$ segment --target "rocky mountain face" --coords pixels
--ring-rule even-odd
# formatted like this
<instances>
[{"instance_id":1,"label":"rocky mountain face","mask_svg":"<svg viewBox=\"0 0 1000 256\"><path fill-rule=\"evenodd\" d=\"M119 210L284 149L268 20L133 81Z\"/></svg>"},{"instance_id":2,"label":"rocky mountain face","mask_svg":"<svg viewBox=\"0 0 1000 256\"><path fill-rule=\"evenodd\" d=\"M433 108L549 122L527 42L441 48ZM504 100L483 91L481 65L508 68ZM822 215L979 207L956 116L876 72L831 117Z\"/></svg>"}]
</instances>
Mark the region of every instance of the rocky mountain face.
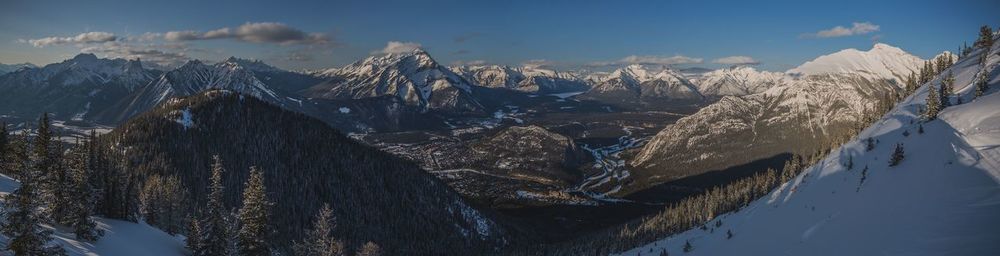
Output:
<instances>
[{"instance_id":1,"label":"rocky mountain face","mask_svg":"<svg viewBox=\"0 0 1000 256\"><path fill-rule=\"evenodd\" d=\"M113 159L130 159L127 168L140 177L155 175L178 177L189 191L190 213L205 204L212 156L218 155L224 165L225 205L231 207L239 205L244 182L252 165L263 172L269 201L274 202L272 224L277 230L271 237L274 245L287 246L300 239L322 205L327 202L332 207L337 223L335 234L346 242L345 248L355 248L368 241L376 241L389 254L435 255L456 253L481 254L504 244L508 231L491 217L491 213L472 207L446 185L410 162L356 142L321 121L279 107L255 97L225 90L211 90L191 96L173 99L124 123L110 133L100 137L99 147L108 151L127 154Z\"/></svg>"},{"instance_id":2,"label":"rocky mountain face","mask_svg":"<svg viewBox=\"0 0 1000 256\"><path fill-rule=\"evenodd\" d=\"M774 74L767 74L768 79L754 79L762 84L744 88L768 88L762 92L740 96L727 96L668 127L652 138L642 150L638 151L629 164L635 169L633 177L639 185L630 189L634 190L651 185L734 166L787 153L808 155L823 145L829 145L831 139L844 135L851 129L856 129L861 119L881 102L891 99L902 90L899 75L907 75L919 68L923 61L894 47L878 43L871 51L863 52L851 49L820 57L789 71L786 79ZM738 73L737 69L723 72Z\"/></svg>"},{"instance_id":3,"label":"rocky mountain face","mask_svg":"<svg viewBox=\"0 0 1000 256\"><path fill-rule=\"evenodd\" d=\"M178 68L167 72L117 102L116 107L119 111L102 116L99 120L106 120L112 123L120 122L130 117L148 110L171 98L193 95L208 89L224 89L242 93L246 95L255 97L292 110L299 110L303 107L302 100L288 90L304 87L300 84L309 83L309 79L297 79L294 73L280 70L266 65L258 61L250 61L234 58L230 58L225 61L210 65L194 60L190 61ZM290 78L290 80L276 79L277 78Z\"/></svg>"},{"instance_id":4,"label":"rocky mountain face","mask_svg":"<svg viewBox=\"0 0 1000 256\"><path fill-rule=\"evenodd\" d=\"M51 112L55 118L65 120L86 120L105 112L116 111L113 107L118 100L146 85L160 74L159 71L144 69L140 60L108 59L100 59L92 54L81 54L71 59L37 68L25 68L0 76L0 107L6 115L34 118L44 112Z\"/></svg>"},{"instance_id":5,"label":"rocky mountain face","mask_svg":"<svg viewBox=\"0 0 1000 256\"><path fill-rule=\"evenodd\" d=\"M580 97L612 103L626 104L639 102L658 103L669 101L700 101L705 98L698 90L697 86L685 78L683 74L666 67L652 68L637 64L633 64L616 70L606 76L594 76L589 79L595 83L592 88Z\"/></svg>"},{"instance_id":6,"label":"rocky mountain face","mask_svg":"<svg viewBox=\"0 0 1000 256\"><path fill-rule=\"evenodd\" d=\"M583 91L589 88L588 84L576 74L532 67L515 67L495 65L488 66L479 66L453 67L452 70L466 79L466 80L483 87L508 89L532 93L557 93Z\"/></svg>"},{"instance_id":7,"label":"rocky mountain face","mask_svg":"<svg viewBox=\"0 0 1000 256\"><path fill-rule=\"evenodd\" d=\"M373 56L336 70L324 72L328 80L305 90L306 97L330 99L358 99L390 95L400 98L410 105L417 106L425 110L438 110L454 112L473 112L482 111L482 106L471 94L473 85L446 67L437 63L427 52L418 49L408 53Z\"/></svg>"},{"instance_id":8,"label":"rocky mountain face","mask_svg":"<svg viewBox=\"0 0 1000 256\"><path fill-rule=\"evenodd\" d=\"M685 76L692 77L691 82L698 86L698 91L706 96L736 96L760 93L783 82L787 77L784 73L777 72L759 71L751 66L744 65L704 72Z\"/></svg>"}]
</instances>

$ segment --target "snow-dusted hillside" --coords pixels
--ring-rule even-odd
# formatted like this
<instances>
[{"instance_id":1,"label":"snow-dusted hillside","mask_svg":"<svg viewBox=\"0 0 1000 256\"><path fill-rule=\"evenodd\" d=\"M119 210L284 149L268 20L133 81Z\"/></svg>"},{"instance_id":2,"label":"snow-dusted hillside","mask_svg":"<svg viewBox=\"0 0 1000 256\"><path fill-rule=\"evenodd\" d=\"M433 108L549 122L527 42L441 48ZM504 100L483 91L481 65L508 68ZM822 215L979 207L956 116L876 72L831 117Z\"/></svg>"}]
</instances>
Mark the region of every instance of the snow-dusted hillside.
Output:
<instances>
[{"instance_id":1,"label":"snow-dusted hillside","mask_svg":"<svg viewBox=\"0 0 1000 256\"><path fill-rule=\"evenodd\" d=\"M773 80L761 80L780 82L759 93L740 96L728 96L665 128L650 140L629 164L636 169L633 176L641 184L656 184L714 170L723 170L730 167L776 156L786 153L808 155L830 143L830 139L843 136L855 128L865 115L875 109L879 103L902 91L902 83L895 82L894 77L886 77L863 71L836 69L805 76L779 78L780 74L772 74ZM820 57L802 66L809 66L813 63L828 63L832 55L847 63L865 63L869 54L842 56L844 52L856 54L856 50L849 49ZM878 59L886 63L911 63L914 67L882 68L880 70L916 70L923 61L910 62L910 54L888 54L899 59ZM896 48L879 43L868 53L895 52Z\"/></svg>"},{"instance_id":2,"label":"snow-dusted hillside","mask_svg":"<svg viewBox=\"0 0 1000 256\"><path fill-rule=\"evenodd\" d=\"M979 51L957 63L950 69L956 78L956 91L965 103L944 109L937 119L923 124L924 133L919 133L921 113L930 85L938 86L940 77L924 85L913 95L905 99L884 117L866 129L854 140L837 149L817 164L806 169L795 179L737 212L723 215L711 221L708 230L695 229L622 253L622 255L655 254L665 249L670 255L996 255L1000 250L1000 179L1000 76L999 61L1000 44L996 44L988 60L989 83L991 87L984 96L974 99L974 76L983 69L978 62ZM897 166L887 166L890 155L896 143L903 145L906 158ZM878 142L873 150L867 152L863 138L875 138ZM690 252L682 252L687 241L693 246ZM853 169L845 167L848 162L853 162Z\"/></svg>"},{"instance_id":3,"label":"snow-dusted hillside","mask_svg":"<svg viewBox=\"0 0 1000 256\"><path fill-rule=\"evenodd\" d=\"M104 231L104 236L95 242L78 241L71 229L55 228L49 226L45 227L54 230L52 244L58 244L65 249L68 255L73 256L128 256L135 255L158 256L170 256L183 255L186 251L182 236L172 236L162 231L144 223L134 223L125 221L95 217L98 229ZM0 174L0 195L5 195L13 192L20 185L17 181L9 177ZM7 238L0 236L0 243L7 243ZM6 251L0 251L0 254L8 255Z\"/></svg>"}]
</instances>

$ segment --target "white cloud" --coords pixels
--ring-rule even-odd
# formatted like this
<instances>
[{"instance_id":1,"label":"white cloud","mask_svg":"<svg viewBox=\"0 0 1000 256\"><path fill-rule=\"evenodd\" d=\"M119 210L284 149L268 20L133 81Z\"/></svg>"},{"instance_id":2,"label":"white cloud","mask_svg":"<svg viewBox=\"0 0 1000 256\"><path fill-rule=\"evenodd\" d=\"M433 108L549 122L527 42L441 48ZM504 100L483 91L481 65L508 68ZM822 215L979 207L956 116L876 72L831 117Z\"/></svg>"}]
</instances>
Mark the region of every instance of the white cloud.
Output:
<instances>
[{"instance_id":1,"label":"white cloud","mask_svg":"<svg viewBox=\"0 0 1000 256\"><path fill-rule=\"evenodd\" d=\"M153 41L164 36L163 35L162 33L145 32L144 34L136 36L130 36L126 38L128 41L149 42Z\"/></svg>"},{"instance_id":2,"label":"white cloud","mask_svg":"<svg viewBox=\"0 0 1000 256\"><path fill-rule=\"evenodd\" d=\"M451 66L482 66L487 64L488 63L484 60L477 60L465 61L457 60L459 61L454 61Z\"/></svg>"},{"instance_id":3,"label":"white cloud","mask_svg":"<svg viewBox=\"0 0 1000 256\"><path fill-rule=\"evenodd\" d=\"M281 23L271 22L262 22L252 23L248 22L234 29L225 27L205 32L201 32L188 30L184 31L171 31L164 34L164 39L172 41L210 40L217 39L233 39L241 41L256 43L272 43L285 45L292 44L302 44L317 45L330 43L331 39L326 35L322 33L308 33Z\"/></svg>"},{"instance_id":4,"label":"white cloud","mask_svg":"<svg viewBox=\"0 0 1000 256\"><path fill-rule=\"evenodd\" d=\"M809 38L827 38L849 36L866 34L874 32L879 31L880 27L879 25L876 25L869 22L854 22L850 28L845 27L841 26L836 26L830 29L818 31L817 33L803 34L802 37Z\"/></svg>"},{"instance_id":5,"label":"white cloud","mask_svg":"<svg viewBox=\"0 0 1000 256\"><path fill-rule=\"evenodd\" d=\"M140 59L145 63L151 63L165 67L173 67L178 66L191 59L185 53L191 49L185 48L177 48L178 51L166 51L159 48L171 48L169 47L160 47L160 45L144 45L140 46L117 42L107 42L105 43L81 49L81 52L90 53L101 54L111 58Z\"/></svg>"},{"instance_id":6,"label":"white cloud","mask_svg":"<svg viewBox=\"0 0 1000 256\"><path fill-rule=\"evenodd\" d=\"M408 53L421 48L422 46L421 44L413 42L409 42L389 41L386 46L382 50L374 52L375 53L389 54Z\"/></svg>"},{"instance_id":7,"label":"white cloud","mask_svg":"<svg viewBox=\"0 0 1000 256\"><path fill-rule=\"evenodd\" d=\"M555 62L543 59L532 59L534 60L529 60L521 63L523 67L532 68L549 68L555 65L556 64Z\"/></svg>"},{"instance_id":8,"label":"white cloud","mask_svg":"<svg viewBox=\"0 0 1000 256\"><path fill-rule=\"evenodd\" d=\"M713 63L729 65L755 65L761 63L749 56L729 56L727 57L720 58L712 61Z\"/></svg>"},{"instance_id":9,"label":"white cloud","mask_svg":"<svg viewBox=\"0 0 1000 256\"><path fill-rule=\"evenodd\" d=\"M50 37L35 39L31 39L26 41L35 47L42 47L54 45L69 44L98 43L108 42L117 40L117 36L111 33L105 32L86 32L73 37Z\"/></svg>"}]
</instances>

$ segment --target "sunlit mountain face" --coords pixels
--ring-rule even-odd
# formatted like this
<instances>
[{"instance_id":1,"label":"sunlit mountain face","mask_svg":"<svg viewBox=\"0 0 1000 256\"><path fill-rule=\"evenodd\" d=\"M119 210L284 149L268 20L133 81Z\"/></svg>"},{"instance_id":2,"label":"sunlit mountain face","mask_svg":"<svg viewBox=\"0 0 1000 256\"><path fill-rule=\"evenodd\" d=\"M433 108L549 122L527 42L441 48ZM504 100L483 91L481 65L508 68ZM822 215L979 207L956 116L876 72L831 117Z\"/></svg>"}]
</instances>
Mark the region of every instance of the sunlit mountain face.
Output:
<instances>
[{"instance_id":1,"label":"sunlit mountain face","mask_svg":"<svg viewBox=\"0 0 1000 256\"><path fill-rule=\"evenodd\" d=\"M0 255L841 255L1000 255L1000 203L1000 42L995 13L1000 3L973 0L947 3L837 2L824 3L580 2L325 1L253 2L14 1L0 9Z\"/></svg>"}]
</instances>

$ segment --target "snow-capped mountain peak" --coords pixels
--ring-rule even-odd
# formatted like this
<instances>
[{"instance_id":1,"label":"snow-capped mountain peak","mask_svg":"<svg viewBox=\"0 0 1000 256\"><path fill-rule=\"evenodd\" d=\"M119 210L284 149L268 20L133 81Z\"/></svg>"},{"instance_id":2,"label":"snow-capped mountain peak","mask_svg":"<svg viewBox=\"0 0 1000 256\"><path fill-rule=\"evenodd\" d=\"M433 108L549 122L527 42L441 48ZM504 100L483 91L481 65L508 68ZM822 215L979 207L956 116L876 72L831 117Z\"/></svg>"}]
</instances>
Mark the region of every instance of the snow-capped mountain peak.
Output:
<instances>
[{"instance_id":1,"label":"snow-capped mountain peak","mask_svg":"<svg viewBox=\"0 0 1000 256\"><path fill-rule=\"evenodd\" d=\"M877 43L869 51L861 51L853 48L822 56L787 71L786 73L798 76L804 76L822 74L857 73L869 78L893 79L901 85L903 78L918 70L924 60L908 53L897 47L882 43Z\"/></svg>"},{"instance_id":2,"label":"snow-capped mountain peak","mask_svg":"<svg viewBox=\"0 0 1000 256\"><path fill-rule=\"evenodd\" d=\"M575 74L570 72L563 72L537 67L524 66L520 67L501 65L479 65L477 66L468 66L452 67L451 70L476 85L485 87L496 88L503 88L535 93L539 92L548 93L554 93L586 90L587 84Z\"/></svg>"},{"instance_id":3,"label":"snow-capped mountain peak","mask_svg":"<svg viewBox=\"0 0 1000 256\"><path fill-rule=\"evenodd\" d=\"M762 71L758 71L754 67L746 65L741 65L728 68L720 69L707 72L701 74L691 81L698 85L699 92L705 95L727 96L746 95L762 92L775 85L780 83L786 77L785 73Z\"/></svg>"},{"instance_id":4,"label":"snow-capped mountain peak","mask_svg":"<svg viewBox=\"0 0 1000 256\"><path fill-rule=\"evenodd\" d=\"M633 64L618 69L612 72L607 76L602 78L585 96L599 99L620 101L621 100L630 101L636 98L663 98L693 100L700 100L704 98L694 84L684 77L684 75L666 66L652 67L637 64Z\"/></svg>"},{"instance_id":5,"label":"snow-capped mountain peak","mask_svg":"<svg viewBox=\"0 0 1000 256\"><path fill-rule=\"evenodd\" d=\"M425 51L421 49L416 49L410 52L402 53L392 53L372 56L339 69L329 75L330 79L326 82L308 89L310 94L314 97L327 98L363 98L390 95L398 97L409 104L419 106L424 109L441 108L448 108L477 109L481 107L478 102L471 98L471 84L453 71L438 63Z\"/></svg>"},{"instance_id":6,"label":"snow-capped mountain peak","mask_svg":"<svg viewBox=\"0 0 1000 256\"><path fill-rule=\"evenodd\" d=\"M261 60L255 59L248 59L238 58L234 56L231 56L219 64L231 66L238 66L251 71L258 72L271 72L282 71L277 68L267 64Z\"/></svg>"}]
</instances>

